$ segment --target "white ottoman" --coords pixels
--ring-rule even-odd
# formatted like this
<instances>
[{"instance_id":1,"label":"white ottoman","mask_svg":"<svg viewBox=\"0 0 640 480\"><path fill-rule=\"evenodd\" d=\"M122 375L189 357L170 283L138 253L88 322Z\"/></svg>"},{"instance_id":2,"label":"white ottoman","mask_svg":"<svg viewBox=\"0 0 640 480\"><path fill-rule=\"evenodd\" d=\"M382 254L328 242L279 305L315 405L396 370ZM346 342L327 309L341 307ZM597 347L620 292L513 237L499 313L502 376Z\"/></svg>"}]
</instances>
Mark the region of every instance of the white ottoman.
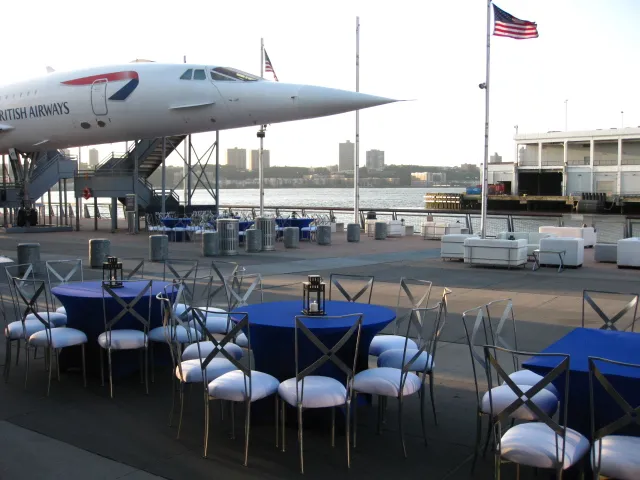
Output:
<instances>
[{"instance_id":1,"label":"white ottoman","mask_svg":"<svg viewBox=\"0 0 640 480\"><path fill-rule=\"evenodd\" d=\"M566 227L542 226L539 229L539 233L554 233L557 237L574 238L583 238L585 247L593 247L597 241L597 236L593 227Z\"/></svg>"},{"instance_id":2,"label":"white ottoman","mask_svg":"<svg viewBox=\"0 0 640 480\"><path fill-rule=\"evenodd\" d=\"M622 239L617 241L617 261L618 267L640 267L640 238L636 237Z\"/></svg>"},{"instance_id":3,"label":"white ottoman","mask_svg":"<svg viewBox=\"0 0 640 480\"><path fill-rule=\"evenodd\" d=\"M468 238L478 238L477 235L465 234L451 234L442 236L441 245L441 258L458 259L464 259L464 241Z\"/></svg>"},{"instance_id":4,"label":"white ottoman","mask_svg":"<svg viewBox=\"0 0 640 480\"><path fill-rule=\"evenodd\" d=\"M565 251L564 260L564 265L567 266L577 267L582 266L584 259L584 240L581 238L550 237L540 239L540 251ZM560 260L559 255L552 253L539 253L539 265L560 265Z\"/></svg>"}]
</instances>

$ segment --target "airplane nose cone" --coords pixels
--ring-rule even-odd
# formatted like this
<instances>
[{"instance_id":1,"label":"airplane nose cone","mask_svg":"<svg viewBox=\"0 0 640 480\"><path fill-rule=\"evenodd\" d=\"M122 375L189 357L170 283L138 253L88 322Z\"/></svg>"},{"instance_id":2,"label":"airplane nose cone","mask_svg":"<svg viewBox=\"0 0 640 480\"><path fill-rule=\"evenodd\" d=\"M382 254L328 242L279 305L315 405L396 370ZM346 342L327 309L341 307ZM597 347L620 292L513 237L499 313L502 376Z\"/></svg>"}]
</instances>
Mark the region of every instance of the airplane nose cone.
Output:
<instances>
[{"instance_id":1,"label":"airplane nose cone","mask_svg":"<svg viewBox=\"0 0 640 480\"><path fill-rule=\"evenodd\" d=\"M359 110L376 106L397 102L398 100L343 90L311 86L302 86L298 93L298 113L307 118L332 115Z\"/></svg>"}]
</instances>

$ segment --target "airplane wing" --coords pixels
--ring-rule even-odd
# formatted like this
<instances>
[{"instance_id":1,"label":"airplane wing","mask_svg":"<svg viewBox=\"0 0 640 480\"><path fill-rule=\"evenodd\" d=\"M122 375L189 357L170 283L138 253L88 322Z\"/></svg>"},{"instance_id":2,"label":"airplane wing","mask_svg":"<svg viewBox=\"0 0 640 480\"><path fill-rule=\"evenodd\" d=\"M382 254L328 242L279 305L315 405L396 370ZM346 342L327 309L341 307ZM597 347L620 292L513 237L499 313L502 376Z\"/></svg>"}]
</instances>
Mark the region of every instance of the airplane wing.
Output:
<instances>
[{"instance_id":1,"label":"airplane wing","mask_svg":"<svg viewBox=\"0 0 640 480\"><path fill-rule=\"evenodd\" d=\"M0 133L12 130L16 127L6 124L1 124L0 122Z\"/></svg>"},{"instance_id":2,"label":"airplane wing","mask_svg":"<svg viewBox=\"0 0 640 480\"><path fill-rule=\"evenodd\" d=\"M50 73L48 74L55 72L55 71L52 67L48 66L46 68L47 73Z\"/></svg>"},{"instance_id":3,"label":"airplane wing","mask_svg":"<svg viewBox=\"0 0 640 480\"><path fill-rule=\"evenodd\" d=\"M184 109L193 108L197 108L212 105L216 104L215 103L214 101L210 101L206 102L203 102L190 104L186 104L174 106L169 107L170 110Z\"/></svg>"}]
</instances>

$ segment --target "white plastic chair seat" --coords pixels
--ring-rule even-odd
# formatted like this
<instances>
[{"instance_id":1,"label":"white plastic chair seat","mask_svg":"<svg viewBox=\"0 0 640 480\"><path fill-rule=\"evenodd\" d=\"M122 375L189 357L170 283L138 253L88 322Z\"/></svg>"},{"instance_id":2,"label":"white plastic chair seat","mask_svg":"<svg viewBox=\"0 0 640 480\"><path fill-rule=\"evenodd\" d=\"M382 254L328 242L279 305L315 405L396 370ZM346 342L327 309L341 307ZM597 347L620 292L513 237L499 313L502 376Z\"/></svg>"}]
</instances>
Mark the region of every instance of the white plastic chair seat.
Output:
<instances>
[{"instance_id":1,"label":"white plastic chair seat","mask_svg":"<svg viewBox=\"0 0 640 480\"><path fill-rule=\"evenodd\" d=\"M9 323L5 329L5 337L6 337L12 340L19 339L24 339L22 321L15 321L10 323ZM46 328L44 324L38 320L26 320L25 322L26 338L28 338L35 333L42 330Z\"/></svg>"},{"instance_id":2,"label":"white plastic chair seat","mask_svg":"<svg viewBox=\"0 0 640 480\"><path fill-rule=\"evenodd\" d=\"M209 383L208 390L210 396L217 399L238 402L244 401L247 397L246 389L249 385L249 379L245 377L244 373L239 370L235 370L221 376ZM280 382L274 377L269 374L251 370L251 401L259 400L277 392Z\"/></svg>"},{"instance_id":3,"label":"white plastic chair seat","mask_svg":"<svg viewBox=\"0 0 640 480\"><path fill-rule=\"evenodd\" d=\"M235 343L239 346L243 348L248 348L249 344L248 339L245 334L241 332L242 333L239 333L235 340Z\"/></svg>"},{"instance_id":4,"label":"white plastic chair seat","mask_svg":"<svg viewBox=\"0 0 640 480\"><path fill-rule=\"evenodd\" d=\"M519 424L511 428L502 436L501 443L502 457L507 460L521 465L539 468L553 468L560 458L556 458L556 451L561 456L562 437L558 435L544 423L534 422ZM567 469L578 462L589 449L589 442L584 436L572 429L566 428L566 437L565 453L563 469ZM557 451L555 445L559 446Z\"/></svg>"},{"instance_id":5,"label":"white plastic chair seat","mask_svg":"<svg viewBox=\"0 0 640 480\"><path fill-rule=\"evenodd\" d=\"M51 341L50 346L53 348L62 348L87 343L87 337L85 333L79 330L72 328L54 328L50 330L50 338L47 331L43 330L35 333L29 337L29 344L38 347L45 347L49 346L49 338Z\"/></svg>"},{"instance_id":6,"label":"white plastic chair seat","mask_svg":"<svg viewBox=\"0 0 640 480\"><path fill-rule=\"evenodd\" d=\"M173 342L184 344L193 342L197 340L200 333L193 328L188 329L181 325L177 325L176 327L164 326L153 328L149 333L149 340L156 342L167 342L167 340L170 336Z\"/></svg>"},{"instance_id":7,"label":"white plastic chair seat","mask_svg":"<svg viewBox=\"0 0 640 480\"><path fill-rule=\"evenodd\" d=\"M190 345L183 351L182 356L183 361L198 359L199 358L198 351L198 344L195 343ZM232 343L226 343L223 348L225 350L237 360L241 359L243 356L243 351L241 347ZM201 357L206 358L212 351L214 347L213 342L209 341L199 343ZM222 357L224 358L222 353L219 351L215 358Z\"/></svg>"},{"instance_id":8,"label":"white plastic chair seat","mask_svg":"<svg viewBox=\"0 0 640 480\"><path fill-rule=\"evenodd\" d=\"M373 338L369 348L369 355L374 356L378 356L387 350L398 349L404 349L405 345L406 337L397 335L378 335ZM414 340L408 339L407 348L418 349L418 346Z\"/></svg>"},{"instance_id":9,"label":"white plastic chair seat","mask_svg":"<svg viewBox=\"0 0 640 480\"><path fill-rule=\"evenodd\" d=\"M542 380L544 377L529 370L520 370L509 375L509 378L519 385L534 385ZM556 398L560 398L559 392L553 384L547 384L544 388L554 394Z\"/></svg>"},{"instance_id":10,"label":"white plastic chair seat","mask_svg":"<svg viewBox=\"0 0 640 480\"><path fill-rule=\"evenodd\" d=\"M384 351L378 358L377 365L379 367L387 367L401 369L403 365L402 364L404 352L404 349L393 349ZM430 354L425 351L423 351L415 361L411 364L410 371L419 372L431 372L435 366ZM417 353L419 349L411 349L407 348L405 359L405 364L409 363Z\"/></svg>"},{"instance_id":11,"label":"white plastic chair seat","mask_svg":"<svg viewBox=\"0 0 640 480\"><path fill-rule=\"evenodd\" d=\"M517 399L516 395L507 384L492 389L492 398L494 414L495 416L513 403ZM551 416L555 413L558 407L558 400L556 396L548 390L543 389L532 397L532 402L536 405L544 412ZM510 415L513 418L530 421L538 419L535 414L527 405L522 405ZM489 392L486 392L482 399L481 408L483 413L487 414L491 413L491 406ZM529 385L517 385L524 393L532 387Z\"/></svg>"},{"instance_id":12,"label":"white plastic chair seat","mask_svg":"<svg viewBox=\"0 0 640 480\"><path fill-rule=\"evenodd\" d=\"M362 371L354 376L353 387L357 392L394 397L399 397L400 391L400 385L403 375L401 370L394 368L380 367ZM406 379L402 391L404 396L411 395L420 389L421 385L420 377L410 372L406 374Z\"/></svg>"},{"instance_id":13,"label":"white plastic chair seat","mask_svg":"<svg viewBox=\"0 0 640 480\"><path fill-rule=\"evenodd\" d=\"M591 463L593 470L600 461L600 475L609 478L613 478L623 480L635 480L640 479L640 437L636 437L619 435L609 435L595 442L592 448ZM602 440L602 449L600 453L600 443Z\"/></svg>"},{"instance_id":14,"label":"white plastic chair seat","mask_svg":"<svg viewBox=\"0 0 640 480\"><path fill-rule=\"evenodd\" d=\"M42 311L37 314L44 320L50 322L52 326L57 327L63 326L67 324L67 318L66 314L61 313L57 312L50 312ZM35 314L31 313L26 316L26 320L31 321L29 320L39 321Z\"/></svg>"},{"instance_id":15,"label":"white plastic chair seat","mask_svg":"<svg viewBox=\"0 0 640 480\"><path fill-rule=\"evenodd\" d=\"M301 381L298 387L298 391L302 396L302 408L323 408L344 405L346 402L346 389L344 385L334 378L322 376L308 376L304 378L304 384ZM281 383L278 388L278 392L281 398L291 406L297 406L298 404L296 393L296 378L291 378ZM304 385L304 393L302 391Z\"/></svg>"},{"instance_id":16,"label":"white plastic chair seat","mask_svg":"<svg viewBox=\"0 0 640 480\"><path fill-rule=\"evenodd\" d=\"M192 360L182 361L180 366L176 366L175 373L176 377L184 383L199 383L203 382L203 377L200 358ZM207 381L211 381L231 371L236 370L236 367L230 361L225 358L213 358L206 368Z\"/></svg>"},{"instance_id":17,"label":"white plastic chair seat","mask_svg":"<svg viewBox=\"0 0 640 480\"><path fill-rule=\"evenodd\" d=\"M146 346L147 340L145 333L143 331L130 329L121 329L119 330L112 330L111 333L105 332L99 335L98 340L99 345L103 348L110 348L119 350L123 350L143 348ZM109 343L109 336L110 338L110 346Z\"/></svg>"},{"instance_id":18,"label":"white plastic chair seat","mask_svg":"<svg viewBox=\"0 0 640 480\"><path fill-rule=\"evenodd\" d=\"M58 308L57 307L56 312L59 313L66 315L66 310L64 306Z\"/></svg>"}]
</instances>

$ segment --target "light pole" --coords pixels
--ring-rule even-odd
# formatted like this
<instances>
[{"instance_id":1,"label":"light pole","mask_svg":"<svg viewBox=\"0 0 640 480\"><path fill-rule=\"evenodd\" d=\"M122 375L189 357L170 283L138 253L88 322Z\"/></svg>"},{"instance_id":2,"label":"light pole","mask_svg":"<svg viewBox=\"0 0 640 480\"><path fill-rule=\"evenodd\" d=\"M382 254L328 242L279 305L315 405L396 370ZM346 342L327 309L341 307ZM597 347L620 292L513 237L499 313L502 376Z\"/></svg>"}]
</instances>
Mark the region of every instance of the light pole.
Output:
<instances>
[{"instance_id":1,"label":"light pole","mask_svg":"<svg viewBox=\"0 0 640 480\"><path fill-rule=\"evenodd\" d=\"M566 99L564 103L565 103L565 131L568 131L568 99Z\"/></svg>"}]
</instances>

